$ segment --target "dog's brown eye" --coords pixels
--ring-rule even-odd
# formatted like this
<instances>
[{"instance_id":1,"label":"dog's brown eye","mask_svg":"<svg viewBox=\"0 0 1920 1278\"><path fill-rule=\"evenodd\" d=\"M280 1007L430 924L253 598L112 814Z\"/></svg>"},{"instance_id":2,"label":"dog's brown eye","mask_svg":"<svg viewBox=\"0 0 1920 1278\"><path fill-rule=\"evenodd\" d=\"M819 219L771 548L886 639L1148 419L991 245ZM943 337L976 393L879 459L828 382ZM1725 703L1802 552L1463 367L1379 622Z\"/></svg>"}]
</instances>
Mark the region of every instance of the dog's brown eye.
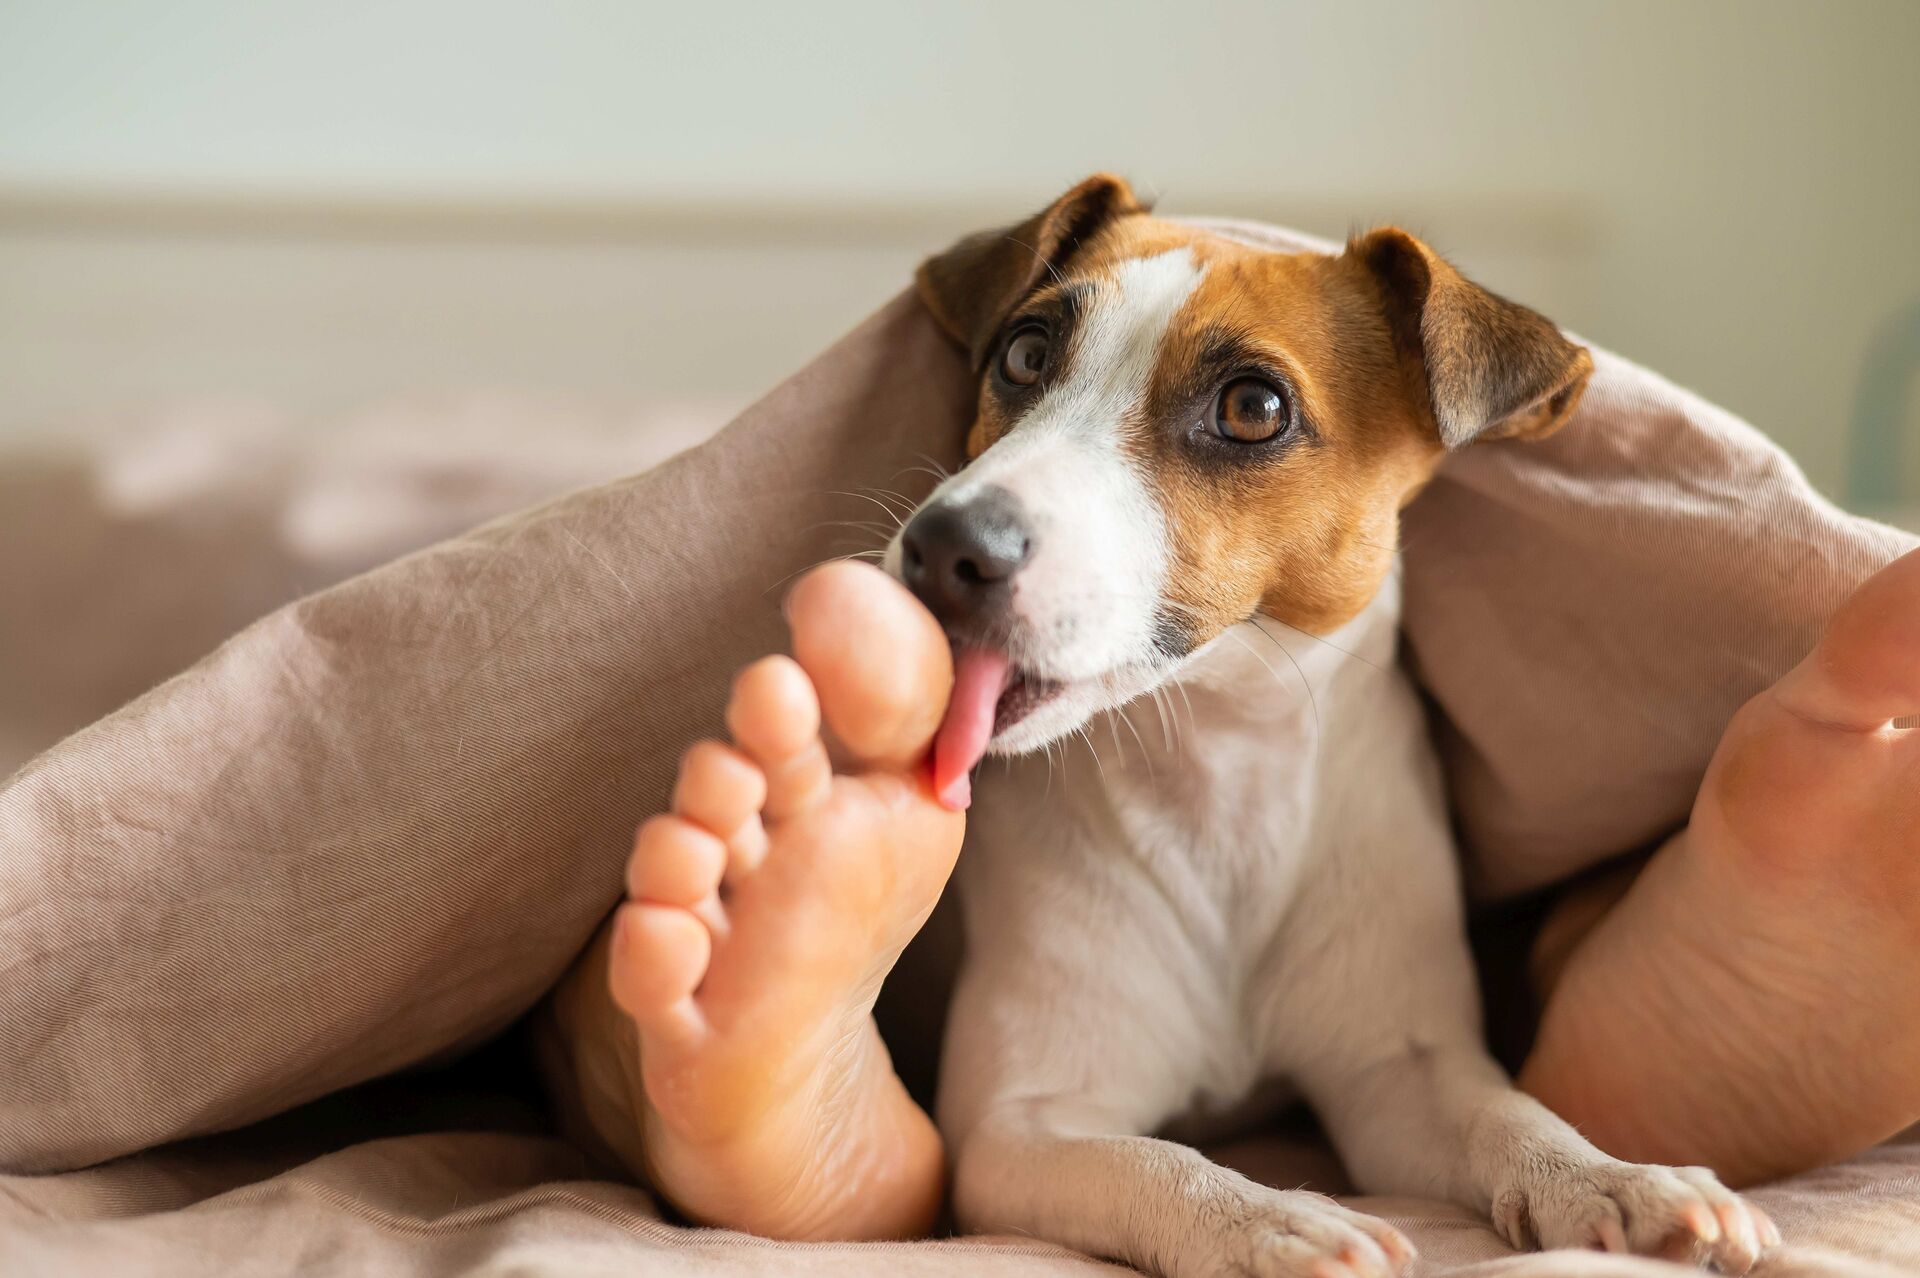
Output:
<instances>
[{"instance_id":1,"label":"dog's brown eye","mask_svg":"<svg viewBox=\"0 0 1920 1278\"><path fill-rule=\"evenodd\" d=\"M1007 342L1002 355L1000 369L1002 377L1011 384L1023 387L1032 385L1038 381L1045 367L1049 351L1049 341L1045 329L1029 326L1016 331Z\"/></svg>"},{"instance_id":2,"label":"dog's brown eye","mask_svg":"<svg viewBox=\"0 0 1920 1278\"><path fill-rule=\"evenodd\" d=\"M1273 438L1285 429L1289 420L1288 406L1283 392L1269 383L1255 378L1243 378L1230 383L1221 393L1214 410L1213 428L1220 437L1238 443L1259 443Z\"/></svg>"}]
</instances>

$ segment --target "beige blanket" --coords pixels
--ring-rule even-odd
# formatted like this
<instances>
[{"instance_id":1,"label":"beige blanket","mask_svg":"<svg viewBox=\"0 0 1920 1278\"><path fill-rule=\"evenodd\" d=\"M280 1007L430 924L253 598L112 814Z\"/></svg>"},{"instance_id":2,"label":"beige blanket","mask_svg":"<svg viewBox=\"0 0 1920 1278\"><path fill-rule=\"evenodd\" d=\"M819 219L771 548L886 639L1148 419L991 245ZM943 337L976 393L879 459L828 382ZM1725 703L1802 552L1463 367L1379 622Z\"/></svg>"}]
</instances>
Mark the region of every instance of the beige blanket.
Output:
<instances>
[{"instance_id":1,"label":"beige blanket","mask_svg":"<svg viewBox=\"0 0 1920 1278\"><path fill-rule=\"evenodd\" d=\"M780 641L776 603L785 578L847 544L866 487L921 492L910 467L953 457L969 399L964 368L911 298L900 298L703 447L664 466L501 521L279 609L180 676L27 763L0 797L0 1168L0 1273L1038 1273L1093 1268L1092 1262L1028 1242L973 1240L885 1247L793 1247L664 1225L644 1192L606 1181L547 1129L512 1039L445 1070L368 1081L453 1060L514 1024L567 964L614 898L632 824L662 800L679 746L714 724L729 669ZM1750 427L1605 353L1576 422L1542 446L1494 445L1456 459L1410 513L1406 541L1409 651L1433 701L1476 891L1502 898L1643 845L1679 824L1720 727L1736 705L1797 658L1845 590L1912 540L1832 510ZM173 626L217 633L328 573L268 534L224 536L248 525L202 493L124 519L49 500L0 533L0 654L43 653L0 663L0 719L23 749L63 716L47 680L99 698L87 661L128 692L189 655ZM1898 1144L1760 1194L1791 1240L1775 1271L1862 1274L1920 1269L1920 1146ZM1653 1274L1661 1265L1593 1256L1511 1257L1480 1220L1435 1203L1369 1202L1422 1246L1429 1272ZM1338 1171L1309 1138L1272 1138L1226 1152L1276 1183L1339 1186ZM43 599L83 599L64 637Z\"/></svg>"}]
</instances>

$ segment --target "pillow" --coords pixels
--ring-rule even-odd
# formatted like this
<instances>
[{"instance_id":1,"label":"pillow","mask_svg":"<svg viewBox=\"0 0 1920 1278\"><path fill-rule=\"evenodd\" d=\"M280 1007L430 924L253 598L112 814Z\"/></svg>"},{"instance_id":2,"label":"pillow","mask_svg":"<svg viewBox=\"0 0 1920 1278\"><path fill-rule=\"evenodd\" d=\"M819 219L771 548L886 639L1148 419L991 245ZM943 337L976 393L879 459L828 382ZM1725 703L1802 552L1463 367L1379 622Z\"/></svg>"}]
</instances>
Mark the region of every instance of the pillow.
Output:
<instances>
[{"instance_id":1,"label":"pillow","mask_svg":"<svg viewBox=\"0 0 1920 1278\"><path fill-rule=\"evenodd\" d=\"M873 519L888 489L916 499L931 483L913 467L953 462L974 397L963 359L911 297L901 297L703 446L656 469L499 522L280 609L184 674L41 756L0 791L0 1079L0 1168L37 1172L81 1165L190 1134L234 1127L366 1078L462 1050L523 1013L562 972L614 900L634 822L663 803L680 749L715 728L732 668L782 642L777 605L785 580L849 544L843 521ZM1477 886L1494 895L1548 882L1679 824L1717 734L1735 705L1798 658L1837 599L1909 539L1835 511L1753 430L1620 359L1597 353L1598 370L1574 421L1547 444L1492 444L1455 458L1408 514L1406 562L1409 649L1432 697ZM1283 232L1237 224L1228 232L1297 248Z\"/></svg>"}]
</instances>

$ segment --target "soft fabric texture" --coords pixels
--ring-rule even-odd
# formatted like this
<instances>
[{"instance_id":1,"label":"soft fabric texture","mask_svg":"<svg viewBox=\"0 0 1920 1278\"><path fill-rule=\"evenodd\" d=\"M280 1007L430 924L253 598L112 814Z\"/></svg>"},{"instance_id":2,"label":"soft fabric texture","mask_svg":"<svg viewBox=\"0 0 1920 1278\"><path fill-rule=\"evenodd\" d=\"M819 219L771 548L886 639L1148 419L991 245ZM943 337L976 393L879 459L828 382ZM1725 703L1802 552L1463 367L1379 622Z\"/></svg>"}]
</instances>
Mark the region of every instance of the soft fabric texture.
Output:
<instances>
[{"instance_id":1,"label":"soft fabric texture","mask_svg":"<svg viewBox=\"0 0 1920 1278\"><path fill-rule=\"evenodd\" d=\"M11 448L0 469L0 707L0 781L40 750L113 711L193 663L248 624L290 601L510 511L653 465L709 435L734 413L722 405L680 401L582 405L496 391L404 397L340 415L299 416L250 400L211 395L72 424L52 443Z\"/></svg>"},{"instance_id":2,"label":"soft fabric texture","mask_svg":"<svg viewBox=\"0 0 1920 1278\"><path fill-rule=\"evenodd\" d=\"M564 969L615 898L634 822L663 802L679 750L716 724L731 669L780 643L780 587L810 563L878 540L877 529L848 529L930 486L919 465L953 463L972 397L963 361L911 297L901 297L702 447L657 468L500 521L279 609L191 669L28 763L0 792L0 1169L50 1173L249 1123L391 1071L452 1058L521 1016ZM1836 512L1752 429L1619 358L1597 352L1597 375L1573 422L1549 442L1489 445L1457 456L1408 513L1405 549L1409 653L1431 696L1476 891L1495 898L1551 882L1677 827L1728 714L1803 654L1837 600L1914 539ZM548 1135L522 1130L456 1133L483 1123L463 1109L427 1133L353 1125L315 1145L251 1131L57 1177L0 1179L0 1225L30 1273L112 1272L112 1259L146 1255L157 1272L630 1271L973 1272L987 1243L811 1251L661 1227L639 1191L579 1183L587 1168ZM1761 1197L1798 1244L1814 1240L1903 1267L1914 1265L1913 1149L1898 1145ZM1504 1255L1484 1225L1446 1207L1386 1205L1440 1269ZM995 1271L1065 1272L1091 1263L1027 1244L1006 1244ZM1654 1272L1642 1263L1573 1256L1518 1262L1541 1274ZM200 539L187 563L146 568L186 580L218 572L218 539ZM0 609L0 649L45 618ZM1237 224L1227 232L1289 248L1306 242ZM32 671L8 664L0 678L31 684Z\"/></svg>"},{"instance_id":3,"label":"soft fabric texture","mask_svg":"<svg viewBox=\"0 0 1920 1278\"><path fill-rule=\"evenodd\" d=\"M894 486L928 445L952 454L962 425L965 372L911 298L902 297L702 448L647 472L487 526L270 614L187 672L33 760L0 791L0 951L11 978L0 992L0 1168L43 1172L87 1164L179 1137L238 1126L362 1080L471 1046L502 1030L552 985L613 903L635 823L664 804L678 755L694 737L715 730L732 670L783 642L778 606L783 582L847 544L845 521L869 517L845 492Z\"/></svg>"},{"instance_id":4,"label":"soft fabric texture","mask_svg":"<svg viewBox=\"0 0 1920 1278\"><path fill-rule=\"evenodd\" d=\"M444 1278L470 1274L522 1278L908 1278L1118 1278L1132 1271L1025 1238L977 1238L885 1245L783 1244L734 1233L672 1226L644 1191L596 1178L578 1150L531 1128L532 1118L503 1096L436 1075L370 1086L252 1128L54 1177L0 1177L0 1271L12 1278L207 1278ZM1754 1193L1789 1239L1764 1272L1768 1278L1888 1278L1920 1271L1920 1144L1903 1141ZM1699 1271L1660 1262L1576 1252L1516 1255L1473 1212L1422 1200L1347 1198L1403 1229L1422 1254L1418 1278L1684 1278ZM1268 1136L1220 1153L1268 1184L1337 1187L1326 1152L1299 1139Z\"/></svg>"}]
</instances>

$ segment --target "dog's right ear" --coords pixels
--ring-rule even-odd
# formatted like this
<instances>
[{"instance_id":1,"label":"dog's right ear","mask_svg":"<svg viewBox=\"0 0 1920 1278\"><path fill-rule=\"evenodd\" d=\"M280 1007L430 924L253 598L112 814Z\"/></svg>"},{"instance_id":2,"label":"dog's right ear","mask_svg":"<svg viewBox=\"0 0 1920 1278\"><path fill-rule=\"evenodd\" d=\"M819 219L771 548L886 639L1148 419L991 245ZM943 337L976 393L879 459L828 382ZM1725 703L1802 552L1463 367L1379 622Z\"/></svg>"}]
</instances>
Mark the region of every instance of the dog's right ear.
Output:
<instances>
[{"instance_id":1,"label":"dog's right ear","mask_svg":"<svg viewBox=\"0 0 1920 1278\"><path fill-rule=\"evenodd\" d=\"M1114 218L1146 211L1124 179L1102 172L1079 183L1038 214L1017 225L970 235L922 264L915 275L920 296L945 331L966 349L976 370L983 363L1002 322L1048 271L1057 269L1082 242Z\"/></svg>"},{"instance_id":2,"label":"dog's right ear","mask_svg":"<svg viewBox=\"0 0 1920 1278\"><path fill-rule=\"evenodd\" d=\"M1591 355L1540 314L1472 284L1430 248L1403 230L1387 227L1350 239L1346 253L1369 271L1377 283L1396 346L1423 369L1439 441L1450 451L1482 439L1545 437L1569 419L1594 369Z\"/></svg>"}]
</instances>

